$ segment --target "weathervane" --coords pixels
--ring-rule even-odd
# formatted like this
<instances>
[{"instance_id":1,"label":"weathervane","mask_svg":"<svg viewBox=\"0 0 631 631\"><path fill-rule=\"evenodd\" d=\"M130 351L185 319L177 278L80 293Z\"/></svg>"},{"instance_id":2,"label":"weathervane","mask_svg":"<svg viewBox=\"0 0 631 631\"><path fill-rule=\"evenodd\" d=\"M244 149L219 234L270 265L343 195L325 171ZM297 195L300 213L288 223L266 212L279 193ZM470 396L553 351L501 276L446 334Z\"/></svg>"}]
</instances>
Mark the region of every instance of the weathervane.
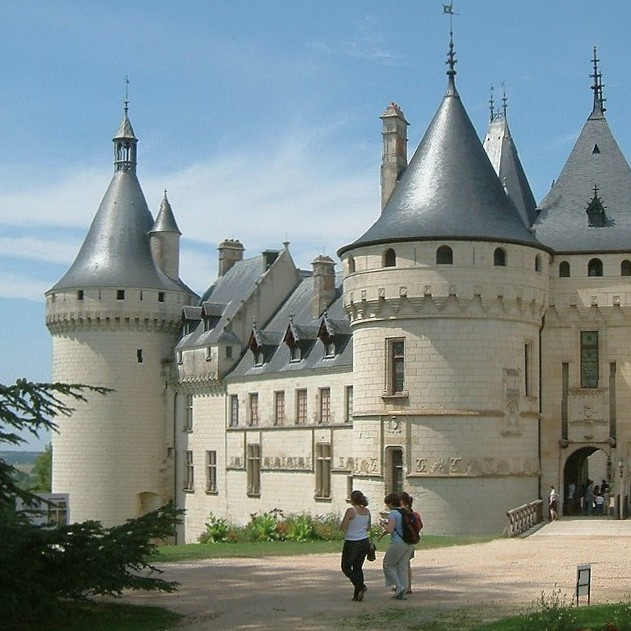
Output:
<instances>
[{"instance_id":1,"label":"weathervane","mask_svg":"<svg viewBox=\"0 0 631 631\"><path fill-rule=\"evenodd\" d=\"M125 83L125 98L124 105L125 113L129 112L128 111L129 100L128 96L129 86L130 81L129 83L128 75L125 75L124 79Z\"/></svg>"}]
</instances>

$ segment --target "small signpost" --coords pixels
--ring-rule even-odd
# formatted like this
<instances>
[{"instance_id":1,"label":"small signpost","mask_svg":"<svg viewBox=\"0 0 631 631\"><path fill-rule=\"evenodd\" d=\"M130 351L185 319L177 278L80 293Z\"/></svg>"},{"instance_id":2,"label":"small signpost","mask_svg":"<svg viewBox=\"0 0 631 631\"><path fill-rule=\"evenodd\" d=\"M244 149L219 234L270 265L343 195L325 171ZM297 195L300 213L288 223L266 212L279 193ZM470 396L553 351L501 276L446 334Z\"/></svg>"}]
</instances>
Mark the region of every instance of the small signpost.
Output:
<instances>
[{"instance_id":1,"label":"small signpost","mask_svg":"<svg viewBox=\"0 0 631 631\"><path fill-rule=\"evenodd\" d=\"M591 564L583 564L581 565L577 565L576 599L576 605L579 606L579 597L587 595L587 604L590 605Z\"/></svg>"}]
</instances>

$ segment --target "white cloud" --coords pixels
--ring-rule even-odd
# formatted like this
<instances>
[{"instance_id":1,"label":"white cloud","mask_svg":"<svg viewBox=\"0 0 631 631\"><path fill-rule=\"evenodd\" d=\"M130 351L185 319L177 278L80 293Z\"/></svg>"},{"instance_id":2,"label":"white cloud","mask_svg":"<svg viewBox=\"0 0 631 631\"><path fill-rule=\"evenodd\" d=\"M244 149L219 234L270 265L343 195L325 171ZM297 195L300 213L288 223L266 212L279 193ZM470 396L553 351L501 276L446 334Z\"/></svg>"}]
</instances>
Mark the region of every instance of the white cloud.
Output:
<instances>
[{"instance_id":1,"label":"white cloud","mask_svg":"<svg viewBox=\"0 0 631 631\"><path fill-rule=\"evenodd\" d=\"M341 127L337 127L289 131L279 142L234 150L206 161L177 168L170 172L141 177L141 184L153 214L157 211L165 184L177 220L184 237L182 251L181 278L194 289L202 292L216 276L216 245L225 238L239 238L246 248L246 256L253 256L264 249L278 249L286 239L297 264L306 268L317 254L324 252L334 257L337 249L361 235L379 215L378 138L370 150L339 152ZM29 274L33 274L32 261L71 265L109 182L111 171L90 171L68 173L60 184L0 196L0 259L9 257L29 263ZM40 298L51 283L21 277L9 278L0 285L0 295Z\"/></svg>"}]
</instances>

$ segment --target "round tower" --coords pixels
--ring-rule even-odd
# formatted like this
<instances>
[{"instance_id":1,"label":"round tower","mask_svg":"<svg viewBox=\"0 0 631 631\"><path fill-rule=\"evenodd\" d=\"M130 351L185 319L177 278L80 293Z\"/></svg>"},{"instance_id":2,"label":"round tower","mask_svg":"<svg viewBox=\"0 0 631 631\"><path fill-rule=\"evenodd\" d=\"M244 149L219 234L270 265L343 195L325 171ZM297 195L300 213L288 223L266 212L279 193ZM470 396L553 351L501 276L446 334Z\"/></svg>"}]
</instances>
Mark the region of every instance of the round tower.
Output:
<instances>
[{"instance_id":1,"label":"round tower","mask_svg":"<svg viewBox=\"0 0 631 631\"><path fill-rule=\"evenodd\" d=\"M379 218L363 236L338 251L344 263L344 301L353 331L353 429L357 484L374 495L404 489L415 497L430 533L474 534L503 532L507 510L538 498L538 408L539 332L547 299L548 251L535 240L505 193L461 101L455 85L455 58L450 44L447 92L419 147L401 175Z\"/></svg>"},{"instance_id":2,"label":"round tower","mask_svg":"<svg viewBox=\"0 0 631 631\"><path fill-rule=\"evenodd\" d=\"M172 443L168 422L167 382L170 359L179 333L182 308L197 298L177 277L169 278L161 271L152 258L149 235L154 223L136 175L137 140L132 129L126 102L123 120L114 140L115 168L112 179L75 261L61 280L46 293L46 323L53 339L53 380L68 383L98 385L112 388L106 396L89 394L87 403L72 404L77 410L70 419L61 419L59 434L53 434L53 492L70 493L70 520L75 521L95 519L109 526L143 514L167 502L172 496L167 449Z\"/></svg>"}]
</instances>

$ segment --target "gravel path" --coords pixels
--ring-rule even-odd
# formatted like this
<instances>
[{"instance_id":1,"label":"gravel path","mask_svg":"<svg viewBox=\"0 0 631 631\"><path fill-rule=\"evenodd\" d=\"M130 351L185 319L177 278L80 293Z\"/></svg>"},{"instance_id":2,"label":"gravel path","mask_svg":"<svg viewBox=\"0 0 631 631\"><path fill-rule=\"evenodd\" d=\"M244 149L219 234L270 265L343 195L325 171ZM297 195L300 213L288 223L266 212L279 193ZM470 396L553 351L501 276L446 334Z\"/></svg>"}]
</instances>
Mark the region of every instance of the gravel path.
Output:
<instances>
[{"instance_id":1,"label":"gravel path","mask_svg":"<svg viewBox=\"0 0 631 631\"><path fill-rule=\"evenodd\" d=\"M500 539L488 543L449 548L423 550L421 543L413 563L413 594L405 601L393 601L384 586L381 568L382 551L378 553L377 562L365 564L367 592L363 603L352 602L352 586L339 569L339 555L334 554L256 559L222 559L164 565L164 578L178 581L182 584L175 594L141 593L125 596L125 602L166 607L188 616L180 631L233 630L272 631L302 629L309 631L337 630L343 628L343 621L358 613L376 613L388 607L448 609L475 604L528 605L538 600L542 592L550 594L559 589L571 602L575 589L577 564L592 563L591 603L631 599L631 521L592 519L561 520L546 526L528 538Z\"/></svg>"}]
</instances>

